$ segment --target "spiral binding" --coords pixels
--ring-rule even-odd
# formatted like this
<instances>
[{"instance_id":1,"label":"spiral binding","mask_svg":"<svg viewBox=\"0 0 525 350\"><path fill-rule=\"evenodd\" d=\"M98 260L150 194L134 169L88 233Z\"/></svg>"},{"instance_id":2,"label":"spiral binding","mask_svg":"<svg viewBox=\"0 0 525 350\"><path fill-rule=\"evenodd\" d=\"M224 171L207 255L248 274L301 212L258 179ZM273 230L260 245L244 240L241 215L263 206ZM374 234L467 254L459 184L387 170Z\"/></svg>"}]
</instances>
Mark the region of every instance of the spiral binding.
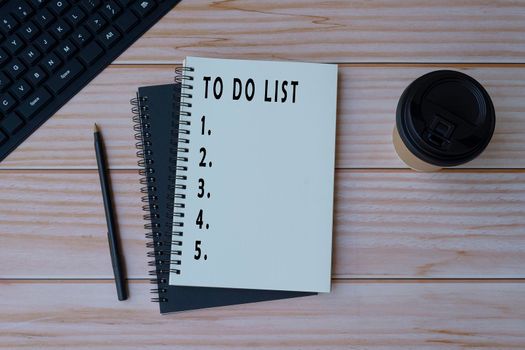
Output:
<instances>
[{"instance_id":1,"label":"spiral binding","mask_svg":"<svg viewBox=\"0 0 525 350\"><path fill-rule=\"evenodd\" d=\"M182 252L183 222L179 219L184 217L185 202L187 185L186 186L187 177L185 173L188 169L187 165L188 161L189 145L190 141L188 137L190 130L188 129L191 124L191 113L188 109L193 105L191 103L193 86L190 82L194 80L191 74L195 69L188 67L177 67L175 70L175 83L180 85L180 89L175 89L173 101L173 111L179 114L177 119L174 115L172 119L172 146L170 150L170 161L168 199L169 206L168 211L168 223L169 227L172 231L172 245L171 256L181 256ZM181 274L181 260L171 258L171 265L174 267L170 270L176 274Z\"/></svg>"},{"instance_id":2,"label":"spiral binding","mask_svg":"<svg viewBox=\"0 0 525 350\"><path fill-rule=\"evenodd\" d=\"M188 156L182 155L189 152L189 141L187 137L189 130L185 128L191 125L190 121L184 118L190 117L192 113L185 109L190 108L192 95L184 91L193 89L192 85L185 82L193 80L189 73L194 71L190 68L182 67L175 70L175 82L180 84L181 90L175 89L173 101L173 111L180 114L179 118L172 118L169 176L170 187L167 192L168 214L167 226L163 231L172 233L163 235L160 223L160 212L158 202L159 192L157 188L153 165L152 136L149 131L150 127L147 100L148 96L138 96L131 100L132 110L138 160L140 179L143 206L142 209L148 213L144 215L147 242L146 246L149 250L146 257L153 259L148 262L149 269L149 275L153 277L149 282L158 286L150 291L157 296L150 298L154 302L168 302L167 294L169 277L170 273L180 274L181 260L172 258L182 255L181 246L182 229L183 223L174 219L184 217L184 204L187 176L183 174L187 169Z\"/></svg>"},{"instance_id":3,"label":"spiral binding","mask_svg":"<svg viewBox=\"0 0 525 350\"><path fill-rule=\"evenodd\" d=\"M166 273L165 265L170 265L169 259L169 255L164 248L170 241L162 236L159 218L158 191L154 174L153 163L153 156L151 135L149 131L150 127L150 117L147 104L148 96L143 96L139 97L137 93L137 97L131 100L133 119L136 143L138 162L140 168L139 173L141 177L140 182L142 186L141 191L142 195L141 199L144 204L142 208L147 214L142 217L147 221L144 227L147 231L145 235L148 240L146 246L152 250L147 253L147 256L155 259L147 263L156 269L150 269L149 274L156 277L152 280L160 287L151 291L159 295L151 300L155 302L167 302L167 298L163 295L167 290L167 278L161 276Z\"/></svg>"}]
</instances>

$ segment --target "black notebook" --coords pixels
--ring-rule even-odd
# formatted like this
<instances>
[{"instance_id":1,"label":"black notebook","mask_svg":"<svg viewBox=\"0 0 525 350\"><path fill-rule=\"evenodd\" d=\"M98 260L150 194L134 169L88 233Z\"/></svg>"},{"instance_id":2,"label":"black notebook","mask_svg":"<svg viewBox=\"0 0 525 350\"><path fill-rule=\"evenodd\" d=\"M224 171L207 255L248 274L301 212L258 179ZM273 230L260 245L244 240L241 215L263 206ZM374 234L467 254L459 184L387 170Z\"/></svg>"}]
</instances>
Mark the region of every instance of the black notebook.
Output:
<instances>
[{"instance_id":1,"label":"black notebook","mask_svg":"<svg viewBox=\"0 0 525 350\"><path fill-rule=\"evenodd\" d=\"M149 263L151 282L156 285L152 291L156 296L152 300L159 303L161 313L165 313L204 308L281 299L312 295L318 293L268 290L178 286L169 285L169 274L177 269L177 260L172 258L173 250L171 246L172 242L173 208L176 179L185 177L176 173L179 115L180 83L139 88L136 98L132 100L133 119L135 126L140 170L143 198L143 208L147 213L144 217L146 221L148 256L152 259Z\"/></svg>"}]
</instances>

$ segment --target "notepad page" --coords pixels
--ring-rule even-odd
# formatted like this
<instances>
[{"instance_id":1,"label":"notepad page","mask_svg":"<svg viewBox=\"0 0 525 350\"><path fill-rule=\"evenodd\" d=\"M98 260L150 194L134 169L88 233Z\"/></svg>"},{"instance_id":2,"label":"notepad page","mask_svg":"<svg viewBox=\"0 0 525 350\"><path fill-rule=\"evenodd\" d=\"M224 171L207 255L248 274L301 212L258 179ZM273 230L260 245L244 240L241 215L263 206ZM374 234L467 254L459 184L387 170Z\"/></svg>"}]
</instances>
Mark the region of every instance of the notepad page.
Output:
<instances>
[{"instance_id":1,"label":"notepad page","mask_svg":"<svg viewBox=\"0 0 525 350\"><path fill-rule=\"evenodd\" d=\"M186 74L194 79L184 81L193 88L183 91L193 96L181 100L189 105L180 111L190 112L192 116L180 118L191 121L191 125L180 128L189 130L189 135L181 134L180 138L188 138L190 142L179 146L188 148L188 153L178 155L189 158L177 164L188 168L178 173L186 176L188 180L176 182L186 187L176 189L176 194L186 196L174 201L185 205L177 211L184 215L173 220L183 225L174 227L174 233L182 231L182 237L173 236L172 251L182 251L181 255L172 255L172 261L181 261L170 273L169 284L177 285L324 292L330 291L337 84L337 65L323 64L212 59L189 57L185 61L185 67L194 69Z\"/></svg>"}]
</instances>

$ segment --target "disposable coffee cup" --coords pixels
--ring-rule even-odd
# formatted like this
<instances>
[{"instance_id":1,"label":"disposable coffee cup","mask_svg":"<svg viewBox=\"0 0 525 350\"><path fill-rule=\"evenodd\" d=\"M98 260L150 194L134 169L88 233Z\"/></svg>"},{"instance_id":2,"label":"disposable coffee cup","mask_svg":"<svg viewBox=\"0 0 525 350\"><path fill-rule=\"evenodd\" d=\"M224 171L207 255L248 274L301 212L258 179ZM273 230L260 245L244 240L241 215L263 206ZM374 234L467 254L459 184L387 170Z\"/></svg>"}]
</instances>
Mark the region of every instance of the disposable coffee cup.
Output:
<instances>
[{"instance_id":1,"label":"disposable coffee cup","mask_svg":"<svg viewBox=\"0 0 525 350\"><path fill-rule=\"evenodd\" d=\"M459 72L447 70L441 70L429 73L419 78L410 84L403 93L398 103L396 117L396 125L393 131L393 143L396 151L401 160L414 170L423 171L437 171L443 168L457 166L468 162L480 155L489 143L494 132L495 124L495 111L490 97L482 85L468 75Z\"/></svg>"}]
</instances>

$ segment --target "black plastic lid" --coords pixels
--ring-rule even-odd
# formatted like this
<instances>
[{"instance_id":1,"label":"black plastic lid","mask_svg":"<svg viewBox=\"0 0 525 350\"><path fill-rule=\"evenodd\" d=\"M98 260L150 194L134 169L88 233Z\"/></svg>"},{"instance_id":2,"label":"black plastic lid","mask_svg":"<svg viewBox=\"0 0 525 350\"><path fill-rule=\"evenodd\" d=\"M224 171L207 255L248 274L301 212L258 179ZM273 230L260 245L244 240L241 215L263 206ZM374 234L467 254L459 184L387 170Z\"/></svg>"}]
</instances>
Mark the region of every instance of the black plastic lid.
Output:
<instances>
[{"instance_id":1,"label":"black plastic lid","mask_svg":"<svg viewBox=\"0 0 525 350\"><path fill-rule=\"evenodd\" d=\"M484 88L476 80L465 74L456 71L442 70L429 73L419 78L409 85L403 93L398 103L396 123L401 138L409 150L419 158L428 163L439 166L456 166L467 162L478 156L487 146L493 134L495 126L495 111L490 97Z\"/></svg>"}]
</instances>

